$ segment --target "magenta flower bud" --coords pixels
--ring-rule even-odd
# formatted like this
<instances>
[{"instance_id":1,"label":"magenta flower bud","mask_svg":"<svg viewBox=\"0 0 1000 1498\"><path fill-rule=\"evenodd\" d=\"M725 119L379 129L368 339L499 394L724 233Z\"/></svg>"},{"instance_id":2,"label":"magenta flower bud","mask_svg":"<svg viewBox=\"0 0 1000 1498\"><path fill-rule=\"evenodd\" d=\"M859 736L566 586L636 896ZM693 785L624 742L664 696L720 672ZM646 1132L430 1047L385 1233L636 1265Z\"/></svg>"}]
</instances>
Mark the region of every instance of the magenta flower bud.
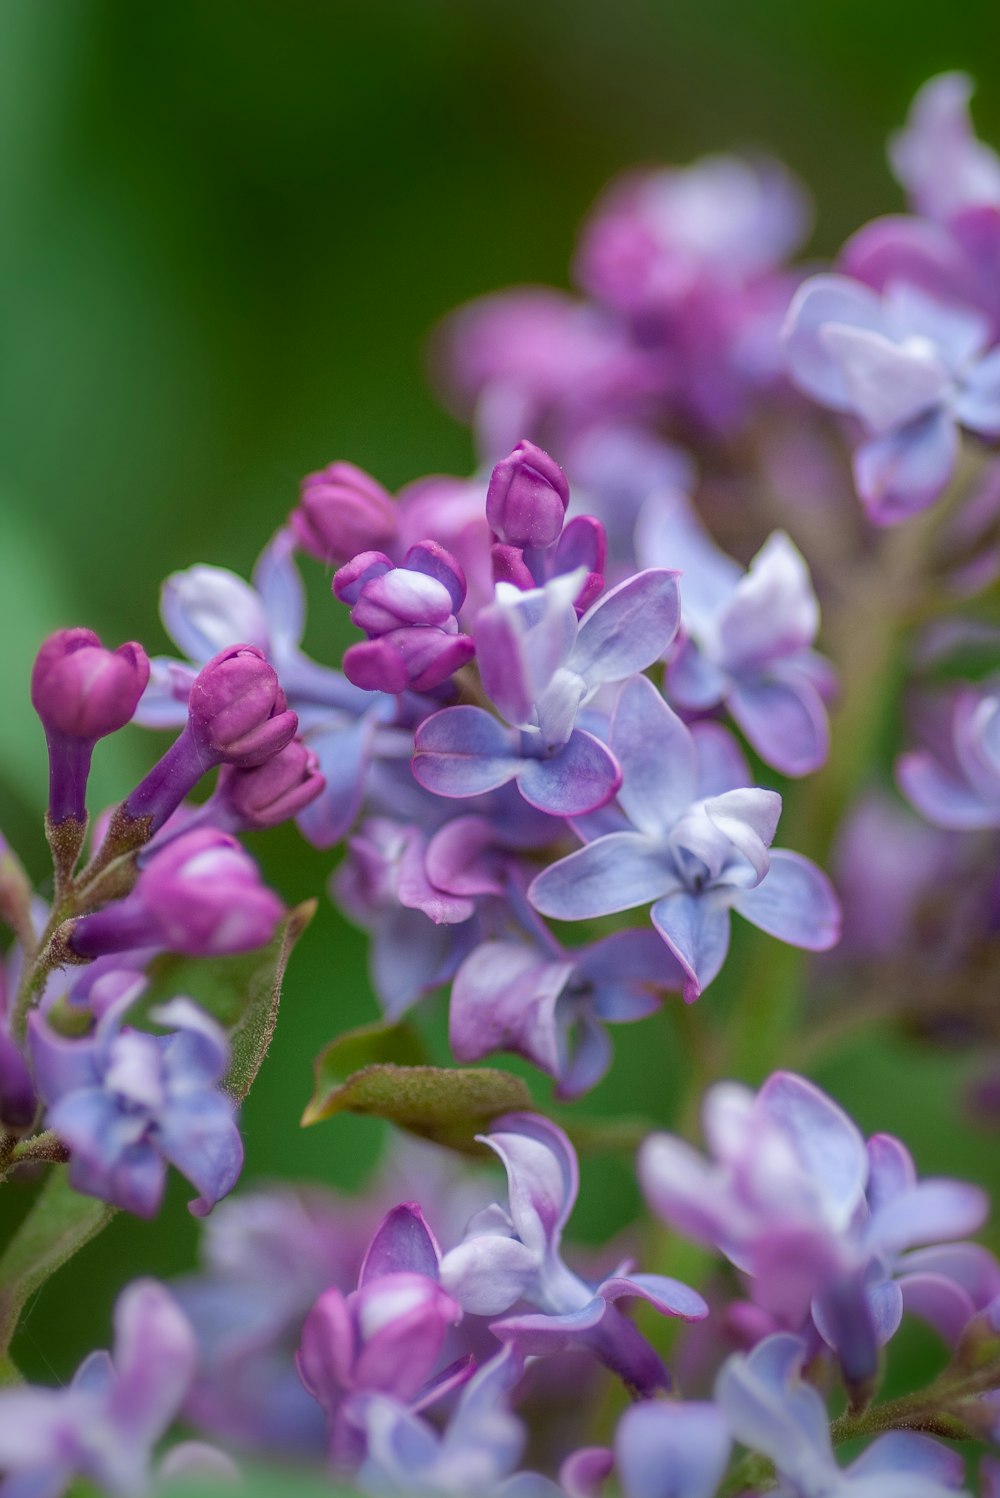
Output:
<instances>
[{"instance_id":1,"label":"magenta flower bud","mask_svg":"<svg viewBox=\"0 0 1000 1498\"><path fill-rule=\"evenodd\" d=\"M537 549L550 547L559 538L569 500L569 486L564 472L550 455L529 441L521 441L509 456L496 465L490 478L486 503L486 514L489 525L499 540L515 547Z\"/></svg>"},{"instance_id":2,"label":"magenta flower bud","mask_svg":"<svg viewBox=\"0 0 1000 1498\"><path fill-rule=\"evenodd\" d=\"M409 689L422 693L442 684L475 655L475 645L471 637L438 629L402 628L376 639L352 645L346 652L343 661L344 672L351 683L363 689L398 694Z\"/></svg>"},{"instance_id":3,"label":"magenta flower bud","mask_svg":"<svg viewBox=\"0 0 1000 1498\"><path fill-rule=\"evenodd\" d=\"M290 524L298 546L324 563L344 563L361 552L384 549L395 540L397 525L395 506L389 494L371 475L350 463L335 462L318 472L307 475L302 482L298 507L290 514Z\"/></svg>"},{"instance_id":4,"label":"magenta flower bud","mask_svg":"<svg viewBox=\"0 0 1000 1498\"><path fill-rule=\"evenodd\" d=\"M112 651L102 646L99 637L87 628L59 630L43 643L34 662L31 680L31 699L45 730L50 762L50 820L57 824L71 818L82 822L85 816L85 795L93 747L97 740L120 729L131 720L149 677L149 661L141 646L132 641Z\"/></svg>"},{"instance_id":5,"label":"magenta flower bud","mask_svg":"<svg viewBox=\"0 0 1000 1498\"><path fill-rule=\"evenodd\" d=\"M244 767L262 764L288 744L297 732L297 715L289 710L276 674L261 650L253 646L239 644L219 653L202 669L192 686L189 698L189 726L199 745L210 752L214 762L233 763Z\"/></svg>"},{"instance_id":6,"label":"magenta flower bud","mask_svg":"<svg viewBox=\"0 0 1000 1498\"><path fill-rule=\"evenodd\" d=\"M159 947L193 956L232 955L252 950L269 942L284 911L278 896L262 884L256 864L232 835L207 827L180 834L151 856L131 894L73 922L68 934L69 947L78 957L91 958L146 946Z\"/></svg>"},{"instance_id":7,"label":"magenta flower bud","mask_svg":"<svg viewBox=\"0 0 1000 1498\"><path fill-rule=\"evenodd\" d=\"M256 829L275 826L295 816L321 793L325 785L317 757L300 739L296 738L262 765L249 767L225 766L220 773L218 786L210 804L221 812L226 826L231 826L233 831ZM212 820L218 825L221 817L215 815Z\"/></svg>"}]
</instances>

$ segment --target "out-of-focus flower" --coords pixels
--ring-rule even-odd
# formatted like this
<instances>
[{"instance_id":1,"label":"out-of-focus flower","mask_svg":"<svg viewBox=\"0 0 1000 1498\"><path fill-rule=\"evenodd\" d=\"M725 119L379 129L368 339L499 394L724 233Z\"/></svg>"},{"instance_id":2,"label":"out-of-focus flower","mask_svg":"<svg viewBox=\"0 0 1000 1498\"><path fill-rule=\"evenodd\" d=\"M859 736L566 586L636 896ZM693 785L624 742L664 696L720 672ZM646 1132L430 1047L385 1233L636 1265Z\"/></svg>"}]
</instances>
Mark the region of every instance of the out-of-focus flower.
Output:
<instances>
[{"instance_id":1,"label":"out-of-focus flower","mask_svg":"<svg viewBox=\"0 0 1000 1498\"><path fill-rule=\"evenodd\" d=\"M317 472L307 475L302 481L298 506L289 517L289 526L299 546L322 562L342 565L361 552L386 549L395 538L397 530L396 509L389 494L370 474L348 462L338 461Z\"/></svg>"},{"instance_id":2,"label":"out-of-focus flower","mask_svg":"<svg viewBox=\"0 0 1000 1498\"><path fill-rule=\"evenodd\" d=\"M896 769L898 783L917 811L939 827L966 829L1000 826L1000 693L993 684L976 689L969 687L957 691L951 706L951 740L945 762L929 750L911 750L900 757Z\"/></svg>"}]
</instances>

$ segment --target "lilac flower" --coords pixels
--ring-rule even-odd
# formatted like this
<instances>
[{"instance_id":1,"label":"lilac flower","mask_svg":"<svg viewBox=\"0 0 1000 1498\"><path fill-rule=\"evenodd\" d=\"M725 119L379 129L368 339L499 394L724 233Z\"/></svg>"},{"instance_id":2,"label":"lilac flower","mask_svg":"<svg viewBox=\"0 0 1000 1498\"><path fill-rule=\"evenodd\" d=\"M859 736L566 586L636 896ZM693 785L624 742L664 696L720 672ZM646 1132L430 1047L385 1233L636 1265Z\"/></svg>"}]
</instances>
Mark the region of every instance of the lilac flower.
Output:
<instances>
[{"instance_id":1,"label":"lilac flower","mask_svg":"<svg viewBox=\"0 0 1000 1498\"><path fill-rule=\"evenodd\" d=\"M943 304L912 285L891 283L882 299L866 286L842 276L817 276L803 283L792 302L783 333L790 373L796 384L821 405L859 417L868 435L854 454L855 483L873 522L893 524L930 505L945 489L953 473L959 450L959 425L990 439L1000 435L1000 349L989 349L992 329L984 315L967 306Z\"/></svg>"},{"instance_id":2,"label":"lilac flower","mask_svg":"<svg viewBox=\"0 0 1000 1498\"><path fill-rule=\"evenodd\" d=\"M514 780L527 802L554 815L577 815L608 803L621 780L614 756L594 736L575 726L578 714L604 684L620 681L651 664L668 646L677 628L679 606L675 574L653 568L626 580L594 604L578 623L573 605L580 575L553 579L542 588L523 593L505 584L498 585L495 604L480 613L475 631L480 677L489 696L512 729L505 728L481 708L466 706L445 709L424 721L416 733L413 772L420 784L439 795L459 798L483 793Z\"/></svg>"},{"instance_id":3,"label":"lilac flower","mask_svg":"<svg viewBox=\"0 0 1000 1498\"><path fill-rule=\"evenodd\" d=\"M442 1433L395 1400L379 1395L362 1396L355 1402L354 1415L364 1433L366 1457L355 1479L361 1490L378 1498L465 1498L472 1491L483 1498L560 1498L560 1490L548 1480L528 1472L510 1476L524 1447L524 1425L510 1412L508 1396L521 1377L523 1362L515 1347L508 1346L480 1368L463 1390L457 1408Z\"/></svg>"},{"instance_id":4,"label":"lilac flower","mask_svg":"<svg viewBox=\"0 0 1000 1498\"><path fill-rule=\"evenodd\" d=\"M243 1150L231 1099L218 1087L229 1065L229 1049L222 1029L189 999L176 998L152 1011L154 1021L173 1028L170 1034L156 1036L120 1026L134 995L127 995L105 1011L91 1036L70 1040L54 1032L36 1010L29 1018L29 1046L38 1088L47 1105L46 1122L70 1149L69 1178L75 1190L111 1202L145 1218L155 1215L163 1196L167 1164L172 1163L199 1191L189 1210L201 1217L234 1186L242 1168Z\"/></svg>"},{"instance_id":5,"label":"lilac flower","mask_svg":"<svg viewBox=\"0 0 1000 1498\"><path fill-rule=\"evenodd\" d=\"M390 1211L373 1238L361 1269L357 1290L345 1297L336 1287L324 1291L306 1318L296 1363L304 1386L323 1407L330 1431L330 1457L336 1468L351 1469L363 1453L351 1412L352 1403L361 1393L387 1393L412 1408L424 1408L463 1382L471 1371L470 1359L463 1359L432 1378L449 1328L461 1320L462 1308L439 1284L440 1254L417 1203L406 1203Z\"/></svg>"},{"instance_id":6,"label":"lilac flower","mask_svg":"<svg viewBox=\"0 0 1000 1498\"><path fill-rule=\"evenodd\" d=\"M748 1355L734 1354L723 1367L716 1385L716 1398L735 1438L751 1450L771 1458L782 1480L777 1498L952 1498L963 1479L964 1461L960 1454L932 1439L910 1431L893 1431L879 1437L848 1468L841 1470L834 1459L826 1408L818 1392L802 1379L802 1367L808 1353L804 1343L795 1337L780 1333L763 1341Z\"/></svg>"},{"instance_id":7,"label":"lilac flower","mask_svg":"<svg viewBox=\"0 0 1000 1498\"><path fill-rule=\"evenodd\" d=\"M630 1407L620 1418L615 1432L614 1449L590 1448L576 1453L563 1464L559 1477L570 1498L598 1498L602 1482L614 1469L625 1498L714 1498L728 1465L731 1442L724 1415L711 1403L652 1401Z\"/></svg>"},{"instance_id":8,"label":"lilac flower","mask_svg":"<svg viewBox=\"0 0 1000 1498\"><path fill-rule=\"evenodd\" d=\"M385 553L370 551L359 554L336 572L332 585L336 598L351 606L351 621L368 635L368 642L352 645L344 655L344 671L351 683L363 689L397 694L407 690L424 692L440 686L474 656L473 640L459 632L457 616L466 597L466 582L459 564L435 541L422 541L409 548L401 565L397 567Z\"/></svg>"},{"instance_id":9,"label":"lilac flower","mask_svg":"<svg viewBox=\"0 0 1000 1498\"><path fill-rule=\"evenodd\" d=\"M235 838L208 826L181 833L159 848L153 847L131 894L65 926L70 950L83 959L144 947L157 947L197 956L228 955L252 950L270 941L284 912L279 897L261 883L258 867Z\"/></svg>"},{"instance_id":10,"label":"lilac flower","mask_svg":"<svg viewBox=\"0 0 1000 1498\"><path fill-rule=\"evenodd\" d=\"M683 641L670 663L669 696L683 709L702 712L723 702L762 759L784 773L797 776L813 772L824 762L828 751L828 721L823 698L832 687L832 669L812 648L819 625L819 609L806 562L784 531L772 533L744 573L737 563L716 548L700 524L689 501L679 493L662 490L650 496L639 519L636 542L641 561L658 566L668 554L681 571Z\"/></svg>"},{"instance_id":11,"label":"lilac flower","mask_svg":"<svg viewBox=\"0 0 1000 1498\"><path fill-rule=\"evenodd\" d=\"M693 736L646 678L637 677L623 687L612 721L610 743L624 774L619 799L630 829L605 834L541 872L529 888L529 899L543 915L566 920L588 919L652 903L652 924L685 972L684 999L693 1002L719 972L728 948L731 907L770 934L808 950L826 950L839 935L839 906L826 878L808 859L780 849L768 853L782 804L777 793L761 789L730 789L698 799L697 749Z\"/></svg>"},{"instance_id":12,"label":"lilac flower","mask_svg":"<svg viewBox=\"0 0 1000 1498\"><path fill-rule=\"evenodd\" d=\"M50 766L49 818L55 825L70 819L82 822L87 814L85 798L93 748L99 739L124 727L132 718L149 677L150 664L143 648L132 641L112 651L104 648L95 632L79 628L62 630L49 637L40 648L32 669L31 700L45 730Z\"/></svg>"},{"instance_id":13,"label":"lilac flower","mask_svg":"<svg viewBox=\"0 0 1000 1498\"><path fill-rule=\"evenodd\" d=\"M151 1450L177 1414L196 1365L195 1334L168 1292L154 1280L137 1280L120 1294L114 1312L115 1341L113 1354L94 1352L82 1363L68 1388L11 1387L0 1390L0 1468L7 1474L0 1486L4 1498L59 1498L77 1477L85 1478L116 1498L140 1498L152 1489Z\"/></svg>"},{"instance_id":14,"label":"lilac flower","mask_svg":"<svg viewBox=\"0 0 1000 1498\"><path fill-rule=\"evenodd\" d=\"M753 1300L791 1329L799 1329L811 1316L824 1339L837 1351L847 1379L861 1384L873 1373L878 1343L889 1339L900 1323L904 1301L954 1341L993 1279L979 1253L966 1256L967 1244L906 1254L913 1246L941 1244L976 1230L986 1216L986 1200L979 1188L947 1180L917 1180L912 1160L897 1139L877 1134L867 1144L843 1111L804 1078L777 1071L756 1094L733 1082L710 1087L703 1102L703 1130L714 1159L706 1162L689 1144L667 1135L651 1135L640 1151L638 1174L656 1214L696 1241L711 1243L748 1276Z\"/></svg>"},{"instance_id":15,"label":"lilac flower","mask_svg":"<svg viewBox=\"0 0 1000 1498\"><path fill-rule=\"evenodd\" d=\"M319 847L329 847L342 837L358 812L377 731L393 714L392 700L357 689L339 672L313 663L299 649L305 625L305 593L293 560L294 540L289 531L279 531L258 560L252 586L227 569L200 565L170 576L162 588L161 611L167 632L194 665L167 657L154 658L150 683L135 718L149 728L183 726L187 720L187 700L198 668L226 646L244 639L262 650L274 667L298 719L300 739L316 754L325 783L322 793L299 812L296 819L303 834Z\"/></svg>"},{"instance_id":16,"label":"lilac flower","mask_svg":"<svg viewBox=\"0 0 1000 1498\"><path fill-rule=\"evenodd\" d=\"M636 1297L648 1301L662 1314L695 1321L708 1314L701 1296L676 1280L654 1274L630 1274L628 1264L593 1289L567 1267L560 1254L561 1233L576 1199L578 1188L577 1158L564 1132L548 1120L534 1114L512 1114L496 1121L490 1134L480 1137L502 1160L508 1177L508 1210L496 1203L472 1219L461 1244L446 1253L441 1263L441 1282L468 1313L497 1316L524 1300L534 1310L491 1323L491 1330L504 1342L515 1342L525 1355L550 1353L574 1345L587 1349L642 1396L669 1386L669 1375L653 1349L617 1309L617 1300Z\"/></svg>"},{"instance_id":17,"label":"lilac flower","mask_svg":"<svg viewBox=\"0 0 1000 1498\"><path fill-rule=\"evenodd\" d=\"M894 173L908 193L918 212L933 220L947 221L956 211L975 205L1000 206L1000 157L976 138L969 115L969 102L974 88L971 79L961 72L950 72L933 77L919 90L913 102L905 129L891 139L889 151Z\"/></svg>"},{"instance_id":18,"label":"lilac flower","mask_svg":"<svg viewBox=\"0 0 1000 1498\"><path fill-rule=\"evenodd\" d=\"M396 509L389 494L372 476L348 462L339 461L305 477L301 484L299 504L289 517L289 526L298 546L325 564L342 565L361 552L386 549L395 539L397 531Z\"/></svg>"},{"instance_id":19,"label":"lilac flower","mask_svg":"<svg viewBox=\"0 0 1000 1498\"><path fill-rule=\"evenodd\" d=\"M610 1066L611 1046L603 1025L641 1020L658 1008L657 989L682 987L684 975L678 965L671 974L661 943L651 931L619 932L581 949L565 950L536 920L532 940L490 939L475 946L456 972L451 991L449 1037L452 1054L462 1063L481 1059L500 1049L522 1055L558 1081L556 1097L573 1098L595 1086Z\"/></svg>"},{"instance_id":20,"label":"lilac flower","mask_svg":"<svg viewBox=\"0 0 1000 1498\"><path fill-rule=\"evenodd\" d=\"M262 765L243 768L232 765L224 766L220 771L216 789L206 806L205 820L226 831L239 832L275 826L297 815L323 793L325 780L319 769L318 757L299 739L295 738Z\"/></svg>"},{"instance_id":21,"label":"lilac flower","mask_svg":"<svg viewBox=\"0 0 1000 1498\"><path fill-rule=\"evenodd\" d=\"M908 751L897 761L896 772L900 787L917 810L931 822L944 828L967 829L1000 826L1000 693L990 683L978 689L964 688L957 693L951 707L951 742L944 762L928 750Z\"/></svg>"}]
</instances>

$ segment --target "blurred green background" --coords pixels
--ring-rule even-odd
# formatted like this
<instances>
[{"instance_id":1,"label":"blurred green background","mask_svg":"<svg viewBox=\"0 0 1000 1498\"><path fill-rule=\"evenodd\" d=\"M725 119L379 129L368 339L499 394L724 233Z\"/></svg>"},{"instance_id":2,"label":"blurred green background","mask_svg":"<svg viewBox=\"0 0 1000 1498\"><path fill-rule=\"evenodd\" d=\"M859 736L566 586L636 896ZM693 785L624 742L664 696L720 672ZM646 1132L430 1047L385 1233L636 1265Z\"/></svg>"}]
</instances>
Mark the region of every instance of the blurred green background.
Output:
<instances>
[{"instance_id":1,"label":"blurred green background","mask_svg":"<svg viewBox=\"0 0 1000 1498\"><path fill-rule=\"evenodd\" d=\"M425 335L437 319L462 299L519 280L564 285L577 222L609 175L636 162L684 161L707 150L754 144L781 153L817 195L816 253L830 253L862 219L900 205L884 164L884 140L925 76L958 65L980 76L976 112L982 135L1000 142L1000 68L986 69L995 0L942 7L905 0L612 0L174 0L163 6L124 0L0 0L0 645L5 708L0 717L0 825L37 872L45 867L39 817L46 782L40 731L27 710L27 669L44 630L86 622L111 642L139 637L153 653L168 647L157 618L157 586L168 572L201 559L245 571L294 500L299 475L339 456L368 467L391 488L429 471L469 471L471 439L436 406L424 372ZM281 1174L352 1184L365 1172L378 1145L378 1126L342 1119L299 1134L312 1053L335 1032L374 1016L361 939L325 904L293 962L277 1041L246 1112L247 1178ZM153 1226L121 1219L48 1287L22 1331L16 1353L29 1373L63 1376L85 1348L106 1340L108 1307L129 1273L169 1273L191 1263L197 1234L178 1188ZM904 1130L925 1170L953 1169L988 1180L981 1138L956 1123L955 1062L888 1042L845 1057L821 1075L865 1126ZM616 1070L596 1104L670 1118L680 1061L668 1028L618 1031ZM268 876L291 901L321 890L330 864L287 829L256 844ZM598 1160L584 1171L592 1190L577 1219L584 1236L599 1237L626 1218L636 1199L625 1167ZM152 740L135 731L98 751L94 804L119 798L152 754ZM335 627L319 596L310 636L317 655ZM728 980L731 999L754 951L744 938Z\"/></svg>"}]
</instances>

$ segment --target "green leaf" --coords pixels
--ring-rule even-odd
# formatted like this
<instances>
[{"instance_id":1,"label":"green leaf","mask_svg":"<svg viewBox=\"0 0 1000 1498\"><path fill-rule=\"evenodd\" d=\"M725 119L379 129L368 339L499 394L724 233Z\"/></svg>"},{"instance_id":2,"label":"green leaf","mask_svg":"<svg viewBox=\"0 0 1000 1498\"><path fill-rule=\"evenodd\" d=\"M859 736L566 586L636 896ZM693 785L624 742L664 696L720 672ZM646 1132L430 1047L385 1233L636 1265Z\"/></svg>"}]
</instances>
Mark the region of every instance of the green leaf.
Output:
<instances>
[{"instance_id":1,"label":"green leaf","mask_svg":"<svg viewBox=\"0 0 1000 1498\"><path fill-rule=\"evenodd\" d=\"M292 949L314 915L317 902L311 899L290 910L268 946L238 956L219 958L192 958L168 953L156 959L149 969L150 983L141 1008L144 1015L169 998L181 995L194 999L228 1031L232 1045L232 1062L224 1087L239 1103L245 1099L267 1052L275 1029L285 969Z\"/></svg>"},{"instance_id":2,"label":"green leaf","mask_svg":"<svg viewBox=\"0 0 1000 1498\"><path fill-rule=\"evenodd\" d=\"M530 1110L535 1106L525 1081L507 1072L488 1068L445 1068L384 1062L368 1065L313 1098L302 1121L306 1125L342 1112L379 1117L411 1132L465 1153L477 1154L482 1151L473 1138L497 1116L511 1111Z\"/></svg>"},{"instance_id":3,"label":"green leaf","mask_svg":"<svg viewBox=\"0 0 1000 1498\"><path fill-rule=\"evenodd\" d=\"M0 1353L8 1347L25 1303L61 1266L109 1223L116 1209L105 1202L77 1193L69 1185L65 1167L54 1166L31 1208L0 1259Z\"/></svg>"},{"instance_id":4,"label":"green leaf","mask_svg":"<svg viewBox=\"0 0 1000 1498\"><path fill-rule=\"evenodd\" d=\"M423 1065L430 1059L422 1040L406 1022L391 1024L380 1021L350 1030L329 1043L318 1055L314 1063L315 1085L313 1095L302 1118L302 1126L309 1126L345 1109L337 1105L327 1106L330 1099L335 1098L343 1084L362 1068L380 1063L390 1063L406 1066Z\"/></svg>"}]
</instances>

